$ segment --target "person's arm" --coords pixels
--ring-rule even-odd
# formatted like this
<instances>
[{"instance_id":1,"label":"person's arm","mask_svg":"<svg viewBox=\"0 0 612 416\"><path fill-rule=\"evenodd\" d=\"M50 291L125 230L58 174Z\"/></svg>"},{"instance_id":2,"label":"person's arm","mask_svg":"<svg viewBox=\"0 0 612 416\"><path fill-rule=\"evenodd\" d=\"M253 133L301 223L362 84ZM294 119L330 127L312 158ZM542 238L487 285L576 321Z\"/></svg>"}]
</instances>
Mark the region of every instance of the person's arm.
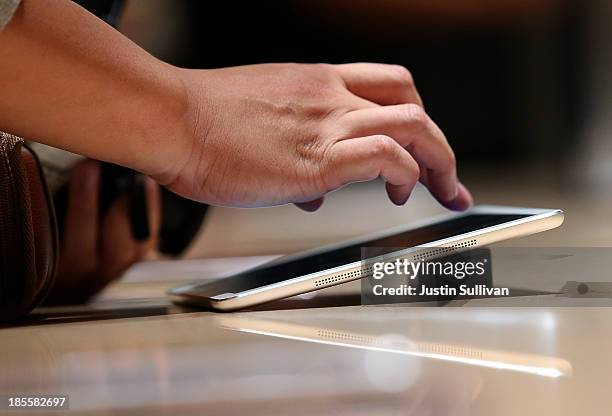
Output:
<instances>
[{"instance_id":1,"label":"person's arm","mask_svg":"<svg viewBox=\"0 0 612 416\"><path fill-rule=\"evenodd\" d=\"M391 200L399 205L405 203L419 178L439 201L452 209L465 209L472 203L469 193L457 180L454 155L442 132L425 113L409 72L400 66L374 64L318 65L277 64L249 66L215 70L185 70L160 62L87 11L67 0L23 0L13 19L0 34L2 97L0 104L0 129L96 159L117 163L144 172L173 191L187 197L212 204L251 207L295 202L307 209L316 209L326 193L352 182L384 177Z\"/></svg>"},{"instance_id":2,"label":"person's arm","mask_svg":"<svg viewBox=\"0 0 612 416\"><path fill-rule=\"evenodd\" d=\"M0 35L2 98L0 102L0 129L37 141L94 158L132 167L149 174L159 174L160 167L167 166L179 156L172 153L178 146L168 146L166 142L178 136L185 136L181 119L185 112L182 84L172 67L154 58L108 25L71 1L22 0L12 19Z\"/></svg>"}]
</instances>

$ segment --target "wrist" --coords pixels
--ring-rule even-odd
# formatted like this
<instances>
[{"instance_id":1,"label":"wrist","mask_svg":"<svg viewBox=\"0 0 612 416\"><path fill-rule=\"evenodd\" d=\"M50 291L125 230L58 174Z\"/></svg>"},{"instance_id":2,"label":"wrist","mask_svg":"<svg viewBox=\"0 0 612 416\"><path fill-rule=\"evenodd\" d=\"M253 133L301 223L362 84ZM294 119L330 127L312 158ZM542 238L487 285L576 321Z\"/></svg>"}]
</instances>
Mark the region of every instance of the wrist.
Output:
<instances>
[{"instance_id":1,"label":"wrist","mask_svg":"<svg viewBox=\"0 0 612 416\"><path fill-rule=\"evenodd\" d=\"M181 69L164 63L160 61L161 70L157 71L159 76L149 84L145 91L136 91L143 96L141 108L135 108L135 112L143 115L138 117L142 124L135 133L139 135L138 139L133 141L134 149L128 149L130 160L124 164L155 178L161 185L169 182L186 162L191 144L193 133L193 111L190 106L187 87L184 81Z\"/></svg>"},{"instance_id":2,"label":"wrist","mask_svg":"<svg viewBox=\"0 0 612 416\"><path fill-rule=\"evenodd\" d=\"M182 175L195 174L186 172L188 166L194 165L193 159L197 159L198 169L207 169L202 151L211 122L210 117L212 110L206 99L206 82L208 78L209 70L194 70L175 67L171 67L172 77L177 81L173 92L168 99L166 106L171 110L164 130L170 132L163 135L159 148L169 150L161 153L162 164L156 170L149 173L159 184L172 188L178 187L175 191L181 191L180 179Z\"/></svg>"}]
</instances>

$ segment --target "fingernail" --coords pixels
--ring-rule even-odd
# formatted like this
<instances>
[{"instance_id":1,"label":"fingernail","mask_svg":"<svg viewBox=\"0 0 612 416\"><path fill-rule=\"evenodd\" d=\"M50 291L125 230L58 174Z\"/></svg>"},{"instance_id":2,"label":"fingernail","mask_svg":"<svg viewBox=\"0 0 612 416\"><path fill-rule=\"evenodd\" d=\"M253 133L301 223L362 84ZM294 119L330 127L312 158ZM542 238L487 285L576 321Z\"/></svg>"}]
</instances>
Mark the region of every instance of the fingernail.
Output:
<instances>
[{"instance_id":1,"label":"fingernail","mask_svg":"<svg viewBox=\"0 0 612 416\"><path fill-rule=\"evenodd\" d=\"M463 211L469 208L464 202L458 199L454 199L454 200L449 201L446 203L446 207L454 211Z\"/></svg>"},{"instance_id":2,"label":"fingernail","mask_svg":"<svg viewBox=\"0 0 612 416\"><path fill-rule=\"evenodd\" d=\"M394 201L395 204L399 206L402 206L406 204L409 199L411 195L411 193L409 193L403 198L399 199L396 201Z\"/></svg>"},{"instance_id":3,"label":"fingernail","mask_svg":"<svg viewBox=\"0 0 612 416\"><path fill-rule=\"evenodd\" d=\"M459 187L460 191L457 196L457 197L451 200L446 202L444 205L448 208L455 211L463 211L469 209L473 204L473 200L471 194L463 184L459 183Z\"/></svg>"},{"instance_id":4,"label":"fingernail","mask_svg":"<svg viewBox=\"0 0 612 416\"><path fill-rule=\"evenodd\" d=\"M458 180L454 180L447 189L445 201L451 201L457 198L459 191Z\"/></svg>"}]
</instances>

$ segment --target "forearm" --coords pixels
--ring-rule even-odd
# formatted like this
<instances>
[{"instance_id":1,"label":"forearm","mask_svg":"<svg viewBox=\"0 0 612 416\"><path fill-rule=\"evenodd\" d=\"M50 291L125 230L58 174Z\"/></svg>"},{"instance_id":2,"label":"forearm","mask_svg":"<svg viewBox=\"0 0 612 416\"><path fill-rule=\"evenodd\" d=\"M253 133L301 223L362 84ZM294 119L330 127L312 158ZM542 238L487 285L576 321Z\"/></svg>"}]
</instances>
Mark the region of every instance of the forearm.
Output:
<instances>
[{"instance_id":1,"label":"forearm","mask_svg":"<svg viewBox=\"0 0 612 416\"><path fill-rule=\"evenodd\" d=\"M0 102L0 129L37 141L91 157L131 167L146 173L164 176L163 168L170 161L179 162L180 156L168 153L181 146L167 146L167 142L183 136L185 107L183 86L176 69L154 58L115 30L79 6L67 0L23 0L11 22L0 34L0 78L3 84Z\"/></svg>"}]
</instances>

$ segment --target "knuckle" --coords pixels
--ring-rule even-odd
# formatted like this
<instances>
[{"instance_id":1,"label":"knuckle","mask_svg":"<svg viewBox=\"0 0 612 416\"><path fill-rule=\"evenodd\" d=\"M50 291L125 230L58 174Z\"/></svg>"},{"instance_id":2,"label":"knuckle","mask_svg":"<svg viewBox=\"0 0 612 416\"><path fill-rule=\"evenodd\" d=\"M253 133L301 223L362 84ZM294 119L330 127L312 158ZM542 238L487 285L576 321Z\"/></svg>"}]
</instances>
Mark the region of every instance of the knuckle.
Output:
<instances>
[{"instance_id":1,"label":"knuckle","mask_svg":"<svg viewBox=\"0 0 612 416\"><path fill-rule=\"evenodd\" d=\"M310 67L313 73L314 78L315 78L323 85L329 86L332 85L337 84L340 79L340 77L333 65L324 63L320 63L316 64L311 64Z\"/></svg>"},{"instance_id":2,"label":"knuckle","mask_svg":"<svg viewBox=\"0 0 612 416\"><path fill-rule=\"evenodd\" d=\"M414 79L412 73L408 69L403 66L399 65L392 65L391 67L395 74L398 83L404 86L414 86Z\"/></svg>"},{"instance_id":3,"label":"knuckle","mask_svg":"<svg viewBox=\"0 0 612 416\"><path fill-rule=\"evenodd\" d=\"M413 123L421 125L425 125L429 122L429 118L424 109L420 106L416 104L407 104L403 106L404 108L404 114L409 121Z\"/></svg>"},{"instance_id":4,"label":"knuckle","mask_svg":"<svg viewBox=\"0 0 612 416\"><path fill-rule=\"evenodd\" d=\"M387 136L382 135L374 136L373 141L371 148L371 156L375 158L392 158L395 154L396 145L395 141L391 138Z\"/></svg>"},{"instance_id":5,"label":"knuckle","mask_svg":"<svg viewBox=\"0 0 612 416\"><path fill-rule=\"evenodd\" d=\"M452 149L449 149L449 151L444 153L446 154L444 155L445 159L444 161L447 166L455 166L456 164L456 157Z\"/></svg>"},{"instance_id":6,"label":"knuckle","mask_svg":"<svg viewBox=\"0 0 612 416\"><path fill-rule=\"evenodd\" d=\"M333 65L325 63L317 63L315 64L311 64L313 69L314 68L317 70L322 74L330 75L331 74L335 74L335 71Z\"/></svg>"}]
</instances>

